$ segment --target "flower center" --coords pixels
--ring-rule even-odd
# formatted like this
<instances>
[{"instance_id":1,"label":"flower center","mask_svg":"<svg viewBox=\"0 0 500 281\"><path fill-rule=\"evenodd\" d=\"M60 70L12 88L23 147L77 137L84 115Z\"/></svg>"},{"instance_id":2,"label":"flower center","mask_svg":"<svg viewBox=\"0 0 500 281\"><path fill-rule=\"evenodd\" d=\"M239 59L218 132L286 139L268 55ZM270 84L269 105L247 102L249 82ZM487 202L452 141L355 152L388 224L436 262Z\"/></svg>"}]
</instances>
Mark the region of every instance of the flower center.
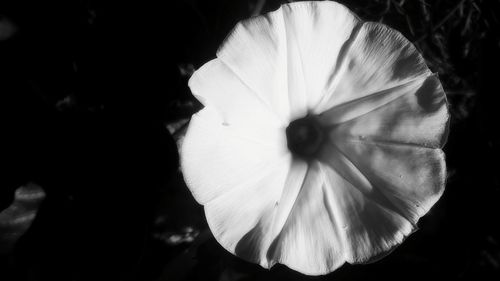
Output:
<instances>
[{"instance_id":1,"label":"flower center","mask_svg":"<svg viewBox=\"0 0 500 281\"><path fill-rule=\"evenodd\" d=\"M310 116L306 116L306 117L295 120L289 124L289 125L286 129L287 145L290 150L294 155L302 158L309 159L319 150L320 146L323 141L323 132L320 124L314 117Z\"/></svg>"}]
</instances>

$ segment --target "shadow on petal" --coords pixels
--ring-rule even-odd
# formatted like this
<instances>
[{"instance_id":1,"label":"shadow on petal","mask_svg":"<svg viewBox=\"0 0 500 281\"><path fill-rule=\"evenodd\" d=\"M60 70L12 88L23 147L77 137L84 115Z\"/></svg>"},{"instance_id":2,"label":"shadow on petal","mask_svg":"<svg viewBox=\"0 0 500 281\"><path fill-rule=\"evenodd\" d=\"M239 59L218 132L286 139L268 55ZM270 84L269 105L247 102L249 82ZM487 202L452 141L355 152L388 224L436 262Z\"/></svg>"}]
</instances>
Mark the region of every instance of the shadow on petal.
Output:
<instances>
[{"instance_id":1,"label":"shadow on petal","mask_svg":"<svg viewBox=\"0 0 500 281\"><path fill-rule=\"evenodd\" d=\"M427 113L435 112L447 102L445 94L439 95L433 95L428 93L433 93L437 92L440 93L444 93L441 84L437 78L433 79L426 79L422 85L415 93L417 100L418 105Z\"/></svg>"},{"instance_id":2,"label":"shadow on petal","mask_svg":"<svg viewBox=\"0 0 500 281\"><path fill-rule=\"evenodd\" d=\"M262 264L262 260L261 262L260 259L261 250L259 246L263 243L262 239L265 235L262 230L263 226L261 221L256 226L251 229L247 234L245 234L237 244L235 248L235 254L245 260Z\"/></svg>"}]
</instances>

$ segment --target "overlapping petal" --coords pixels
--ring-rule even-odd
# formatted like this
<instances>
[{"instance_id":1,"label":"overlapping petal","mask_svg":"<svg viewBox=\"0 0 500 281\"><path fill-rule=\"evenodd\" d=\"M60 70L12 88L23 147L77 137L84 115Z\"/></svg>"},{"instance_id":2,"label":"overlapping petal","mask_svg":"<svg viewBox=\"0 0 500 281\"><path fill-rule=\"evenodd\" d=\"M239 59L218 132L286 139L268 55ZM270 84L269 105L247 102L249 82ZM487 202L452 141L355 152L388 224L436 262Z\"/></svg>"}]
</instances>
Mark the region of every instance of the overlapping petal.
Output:
<instances>
[{"instance_id":1,"label":"overlapping petal","mask_svg":"<svg viewBox=\"0 0 500 281\"><path fill-rule=\"evenodd\" d=\"M241 22L233 30L217 53L218 58L222 61L242 79L247 85L273 108L282 119L289 122L305 115L319 102L329 82L338 71L343 60L345 50L360 26L360 20L345 7L335 2L326 1L321 3L317 2L301 2L284 5L277 11Z\"/></svg>"},{"instance_id":2,"label":"overlapping petal","mask_svg":"<svg viewBox=\"0 0 500 281\"><path fill-rule=\"evenodd\" d=\"M267 169L263 169L257 174L242 181L230 191L217 197L205 205L205 213L211 230L218 241L228 250L247 260L258 263L265 267L269 267L266 251L273 238L272 233L273 223L282 192L289 173L291 162L291 157L284 157L271 167Z\"/></svg>"},{"instance_id":3,"label":"overlapping petal","mask_svg":"<svg viewBox=\"0 0 500 281\"><path fill-rule=\"evenodd\" d=\"M359 140L389 144L404 144L436 148L440 148L445 144L448 131L449 116L446 97L436 74L434 74L399 87L391 89L385 92L388 101L380 102L380 106L373 106L377 97L371 95L372 102L362 101L355 101L333 108L322 114L322 119L325 125L331 126L330 137L333 142L337 140ZM366 113L360 108L364 106L368 109Z\"/></svg>"},{"instance_id":4,"label":"overlapping petal","mask_svg":"<svg viewBox=\"0 0 500 281\"><path fill-rule=\"evenodd\" d=\"M349 48L351 42L356 35L362 23L357 17L344 6L334 2L327 1L323 2L301 2L282 6L285 21L288 51L288 72L297 71L296 75L289 75L289 84L289 94L295 96L302 96L308 111L312 110L321 99L330 80L335 77L341 66L346 52ZM302 81L303 85L298 83L294 80ZM302 79L294 78L298 76Z\"/></svg>"},{"instance_id":5,"label":"overlapping petal","mask_svg":"<svg viewBox=\"0 0 500 281\"><path fill-rule=\"evenodd\" d=\"M219 59L214 59L204 65L194 73L189 81L189 85L192 92L205 106L214 110L219 115L221 124L231 127L233 131L236 130L241 134L252 137L263 142L273 141L278 128L284 128L288 124L282 123L276 114L261 97L257 94L243 81L225 64Z\"/></svg>"},{"instance_id":6,"label":"overlapping petal","mask_svg":"<svg viewBox=\"0 0 500 281\"><path fill-rule=\"evenodd\" d=\"M332 187L326 178L320 163L315 161L311 163L299 193L289 214L286 223L274 241L268 252L268 258L274 262L285 264L291 268L306 274L314 275L325 274L334 270L346 262L346 251L345 234L339 221L336 217L339 213L338 207L335 201Z\"/></svg>"},{"instance_id":7,"label":"overlapping petal","mask_svg":"<svg viewBox=\"0 0 500 281\"><path fill-rule=\"evenodd\" d=\"M215 201L205 205L205 209L208 222L218 241L229 251L249 261L257 263L269 269L275 262L273 258L269 256L269 248L288 217L291 209L294 205L298 193L301 189L309 167L306 163L294 160L288 155L276 168L267 170L264 177L258 177L258 181L230 196L222 196ZM238 208L233 207L237 204Z\"/></svg>"},{"instance_id":8,"label":"overlapping petal","mask_svg":"<svg viewBox=\"0 0 500 281\"><path fill-rule=\"evenodd\" d=\"M384 91L402 86L414 80L419 80L431 74L422 57L411 43L397 31L393 30L382 24L367 22L361 26L344 53L338 72L333 76L323 93L323 98L314 111L317 115L335 107L355 100L359 100Z\"/></svg>"},{"instance_id":9,"label":"overlapping petal","mask_svg":"<svg viewBox=\"0 0 500 281\"><path fill-rule=\"evenodd\" d=\"M342 241L345 246L344 253L345 260L350 263L362 263L371 261L390 251L393 247L401 243L406 236L410 234L413 229L413 225L389 205L385 204L384 200L380 200L380 195L377 190L373 190L369 193L366 193L358 187L354 185L344 177L337 171L330 166L326 165L324 169L329 189L325 192L328 196L331 205L336 206L336 218L342 234Z\"/></svg>"},{"instance_id":10,"label":"overlapping petal","mask_svg":"<svg viewBox=\"0 0 500 281\"><path fill-rule=\"evenodd\" d=\"M441 195L444 187L445 173L444 156L441 150L408 145L390 145L357 141L345 141L341 140L325 146L319 159L324 164L326 176L329 180L334 205L339 207L337 216L346 234L345 244L350 246L346 251L347 262L356 263L369 261L388 252L395 246L401 243L405 237L415 230L418 219L428 211Z\"/></svg>"},{"instance_id":11,"label":"overlapping petal","mask_svg":"<svg viewBox=\"0 0 500 281\"><path fill-rule=\"evenodd\" d=\"M286 32L284 23L282 10L280 10L261 16L242 21L233 29L217 52L217 57L243 81L246 85L278 115L281 121L285 123L289 121L291 104L287 83L288 79L287 62L288 58L286 36ZM296 103L300 105L300 101Z\"/></svg>"},{"instance_id":12,"label":"overlapping petal","mask_svg":"<svg viewBox=\"0 0 500 281\"><path fill-rule=\"evenodd\" d=\"M336 145L348 160L370 183L375 191L387 199L384 205L392 208L410 222L415 225L419 218L424 215L439 198L444 190L446 169L443 150L409 145L384 144L361 141L337 141Z\"/></svg>"},{"instance_id":13,"label":"overlapping petal","mask_svg":"<svg viewBox=\"0 0 500 281\"><path fill-rule=\"evenodd\" d=\"M381 24L360 22L345 6L332 2L301 2L284 5L277 11L239 23L218 51L217 57L195 72L189 84L194 94L206 107L193 116L181 152L182 169L187 183L197 201L205 206L207 220L216 239L230 252L268 268L278 262L305 274L316 275L331 272L346 262L355 263L367 262L382 256L399 244L415 229L419 218L429 210L443 193L446 171L442 147L446 141L449 119L446 98L437 76L432 74L413 45L399 33ZM295 157L287 150L285 130L288 123L307 114L316 114L327 137L315 159L306 161Z\"/></svg>"}]
</instances>

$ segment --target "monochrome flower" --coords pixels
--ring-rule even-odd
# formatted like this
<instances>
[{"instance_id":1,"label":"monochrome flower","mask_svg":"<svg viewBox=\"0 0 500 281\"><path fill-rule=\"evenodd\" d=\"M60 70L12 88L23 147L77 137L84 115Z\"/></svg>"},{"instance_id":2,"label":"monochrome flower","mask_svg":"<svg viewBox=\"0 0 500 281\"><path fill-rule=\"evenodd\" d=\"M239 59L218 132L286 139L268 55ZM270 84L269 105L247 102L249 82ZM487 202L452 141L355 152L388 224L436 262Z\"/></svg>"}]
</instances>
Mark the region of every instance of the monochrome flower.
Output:
<instances>
[{"instance_id":1,"label":"monochrome flower","mask_svg":"<svg viewBox=\"0 0 500 281\"><path fill-rule=\"evenodd\" d=\"M446 98L437 75L431 72L414 46L398 32L382 24L361 21L343 5L328 1L316 2L299 2L283 5L276 11L238 23L217 52L217 57L196 70L188 83L193 93L205 107L191 118L181 149L181 164L186 182L196 200L204 206L207 220L213 235L224 248L236 255L267 268L280 263L305 274L316 275L329 273L345 263L363 263L380 258L399 244L416 229L417 221L434 205L444 190L446 171L442 147L446 141L449 115Z\"/></svg>"}]
</instances>

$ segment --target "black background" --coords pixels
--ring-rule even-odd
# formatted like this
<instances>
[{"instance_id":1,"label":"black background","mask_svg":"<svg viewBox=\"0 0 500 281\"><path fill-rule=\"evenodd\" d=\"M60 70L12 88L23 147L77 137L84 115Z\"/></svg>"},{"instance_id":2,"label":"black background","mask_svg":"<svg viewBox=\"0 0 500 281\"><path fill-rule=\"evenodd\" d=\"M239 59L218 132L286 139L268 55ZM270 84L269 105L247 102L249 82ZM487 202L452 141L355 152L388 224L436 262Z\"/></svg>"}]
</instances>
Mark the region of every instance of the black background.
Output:
<instances>
[{"instance_id":1,"label":"black background","mask_svg":"<svg viewBox=\"0 0 500 281\"><path fill-rule=\"evenodd\" d=\"M203 217L202 208L195 203L178 172L178 155L174 139L165 126L187 118L200 107L188 90L186 70L199 67L214 56L216 49L236 22L253 14L277 9L282 1L195 0L112 2L83 0L75 1L0 1L0 24L13 29L13 34L0 42L0 174L0 210L10 206L16 188L32 180L44 188L46 197L33 224L11 252L0 256L0 280L294 280L313 279L336 280L421 280L425 278L438 278L448 280L496 280L500 275L500 177L498 128L500 55L499 1L341 1L364 19L383 22L399 30L421 50L432 70L439 73L448 97L452 114L451 132L445 149L449 174L446 190L442 198L419 223L420 229L388 257L369 265L346 265L328 276L306 277L279 265L268 271L242 261L225 252L210 235ZM174 236L187 238L179 243L168 239Z\"/></svg>"}]
</instances>

